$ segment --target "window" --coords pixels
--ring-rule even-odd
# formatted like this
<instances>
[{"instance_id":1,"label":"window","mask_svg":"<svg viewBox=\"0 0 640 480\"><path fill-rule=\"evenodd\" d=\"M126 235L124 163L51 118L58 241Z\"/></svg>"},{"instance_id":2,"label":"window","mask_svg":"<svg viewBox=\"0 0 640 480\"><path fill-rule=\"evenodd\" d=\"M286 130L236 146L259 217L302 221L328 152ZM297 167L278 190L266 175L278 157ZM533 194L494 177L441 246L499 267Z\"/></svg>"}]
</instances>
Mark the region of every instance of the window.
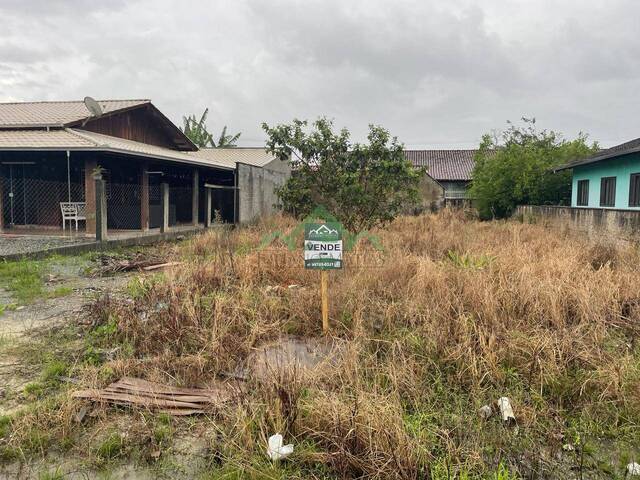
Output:
<instances>
[{"instance_id":1,"label":"window","mask_svg":"<svg viewBox=\"0 0 640 480\"><path fill-rule=\"evenodd\" d=\"M640 173L634 173L636 174L631 174L630 178L629 197L629 207L640 207Z\"/></svg>"},{"instance_id":2,"label":"window","mask_svg":"<svg viewBox=\"0 0 640 480\"><path fill-rule=\"evenodd\" d=\"M601 177L600 203L600 207L615 207L616 183L616 177Z\"/></svg>"},{"instance_id":3,"label":"window","mask_svg":"<svg viewBox=\"0 0 640 480\"><path fill-rule=\"evenodd\" d=\"M579 180L577 183L577 206L588 206L589 194L589 180Z\"/></svg>"}]
</instances>

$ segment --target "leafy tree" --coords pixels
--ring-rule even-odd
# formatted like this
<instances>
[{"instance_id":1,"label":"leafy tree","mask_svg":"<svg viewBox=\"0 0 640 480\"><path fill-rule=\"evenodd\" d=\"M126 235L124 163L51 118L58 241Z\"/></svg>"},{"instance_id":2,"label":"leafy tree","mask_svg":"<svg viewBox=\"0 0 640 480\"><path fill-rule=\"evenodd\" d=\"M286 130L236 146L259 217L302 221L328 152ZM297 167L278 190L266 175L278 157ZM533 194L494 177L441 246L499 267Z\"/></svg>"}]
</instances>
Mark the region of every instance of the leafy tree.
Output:
<instances>
[{"instance_id":1,"label":"leafy tree","mask_svg":"<svg viewBox=\"0 0 640 480\"><path fill-rule=\"evenodd\" d=\"M349 231L359 231L386 224L406 208L418 201L418 185L422 171L415 169L403 154L403 146L382 127L370 125L367 144L351 143L349 132L345 129L335 132L331 121L321 117L309 126L307 121L294 120L292 124L282 124L271 128L266 124L262 125L268 137L267 149L278 158L291 163L292 176L277 192L285 208L299 217L306 217L318 206L322 206L339 220Z\"/></svg>"},{"instance_id":2,"label":"leafy tree","mask_svg":"<svg viewBox=\"0 0 640 480\"><path fill-rule=\"evenodd\" d=\"M206 123L209 109L206 108L198 121L195 114L187 116L183 116L183 126L181 129L190 140L196 145L201 148L224 148L235 147L241 133L233 135L227 134L227 125L224 126L217 143L213 140L213 135L209 133Z\"/></svg>"},{"instance_id":3,"label":"leafy tree","mask_svg":"<svg viewBox=\"0 0 640 480\"><path fill-rule=\"evenodd\" d=\"M485 219L510 216L518 204L551 204L560 205L569 203L571 194L571 173L567 171L554 173L553 168L578 158L586 156L598 150L598 143L588 144L586 135L580 133L576 139L570 141L563 139L561 134L551 131L536 129L535 119L522 118L523 126L517 126L508 121L509 127L500 134L484 135L478 151L472 177L470 196L474 198L481 217Z\"/></svg>"}]
</instances>

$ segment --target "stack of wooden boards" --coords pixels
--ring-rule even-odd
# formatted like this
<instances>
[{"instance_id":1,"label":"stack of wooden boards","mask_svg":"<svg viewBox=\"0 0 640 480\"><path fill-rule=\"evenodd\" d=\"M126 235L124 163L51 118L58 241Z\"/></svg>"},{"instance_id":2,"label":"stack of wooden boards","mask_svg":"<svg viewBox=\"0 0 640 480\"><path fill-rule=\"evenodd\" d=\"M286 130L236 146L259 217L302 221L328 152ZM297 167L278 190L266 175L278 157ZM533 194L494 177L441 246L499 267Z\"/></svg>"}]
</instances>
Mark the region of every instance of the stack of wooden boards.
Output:
<instances>
[{"instance_id":1,"label":"stack of wooden boards","mask_svg":"<svg viewBox=\"0 0 640 480\"><path fill-rule=\"evenodd\" d=\"M89 399L93 401L125 406L136 406L175 415L186 415L211 413L230 399L231 391L223 385L214 389L186 388L173 387L136 378L125 377L103 389L93 389L77 391L71 395L75 398Z\"/></svg>"}]
</instances>

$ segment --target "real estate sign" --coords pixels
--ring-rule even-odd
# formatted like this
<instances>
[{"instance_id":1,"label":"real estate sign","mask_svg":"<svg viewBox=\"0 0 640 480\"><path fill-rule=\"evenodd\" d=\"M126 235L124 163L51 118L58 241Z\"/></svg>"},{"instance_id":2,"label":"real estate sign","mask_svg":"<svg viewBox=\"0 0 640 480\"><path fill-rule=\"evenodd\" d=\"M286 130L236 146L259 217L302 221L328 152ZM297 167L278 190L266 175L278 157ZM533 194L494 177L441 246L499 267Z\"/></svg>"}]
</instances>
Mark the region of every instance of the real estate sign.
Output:
<instances>
[{"instance_id":1,"label":"real estate sign","mask_svg":"<svg viewBox=\"0 0 640 480\"><path fill-rule=\"evenodd\" d=\"M342 227L340 223L334 222L327 223L309 223L305 224L304 248L304 256L305 268L326 270L342 268Z\"/></svg>"}]
</instances>

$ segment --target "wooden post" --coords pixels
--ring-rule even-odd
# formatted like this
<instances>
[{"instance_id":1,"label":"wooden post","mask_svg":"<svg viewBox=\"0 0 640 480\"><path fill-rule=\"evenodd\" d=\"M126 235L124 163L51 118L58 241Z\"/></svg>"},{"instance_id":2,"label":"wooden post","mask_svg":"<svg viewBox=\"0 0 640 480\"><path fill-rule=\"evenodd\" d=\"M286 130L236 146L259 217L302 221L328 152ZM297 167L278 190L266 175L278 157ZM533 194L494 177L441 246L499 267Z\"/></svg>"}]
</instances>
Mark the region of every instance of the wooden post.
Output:
<instances>
[{"instance_id":1,"label":"wooden post","mask_svg":"<svg viewBox=\"0 0 640 480\"><path fill-rule=\"evenodd\" d=\"M86 159L84 165L85 200L86 206L85 205L86 221L86 234L96 234L96 194L95 187L96 183L93 174L97 166L97 161L93 159Z\"/></svg>"},{"instance_id":2,"label":"wooden post","mask_svg":"<svg viewBox=\"0 0 640 480\"><path fill-rule=\"evenodd\" d=\"M328 308L329 308L328 301L328 270L321 270L321 287L322 309L322 323L323 333L327 334L329 329Z\"/></svg>"},{"instance_id":3,"label":"wooden post","mask_svg":"<svg viewBox=\"0 0 640 480\"><path fill-rule=\"evenodd\" d=\"M212 188L205 188L206 193L205 198L205 227L210 228L212 224Z\"/></svg>"},{"instance_id":4,"label":"wooden post","mask_svg":"<svg viewBox=\"0 0 640 480\"><path fill-rule=\"evenodd\" d=\"M192 195L192 223L195 227L198 225L199 209L199 172L197 168L194 168L193 172Z\"/></svg>"},{"instance_id":5,"label":"wooden post","mask_svg":"<svg viewBox=\"0 0 640 480\"><path fill-rule=\"evenodd\" d=\"M149 200L149 180L148 165L144 164L142 168L141 175L141 230L145 231L149 231L149 207L150 209Z\"/></svg>"},{"instance_id":6,"label":"wooden post","mask_svg":"<svg viewBox=\"0 0 640 480\"><path fill-rule=\"evenodd\" d=\"M160 228L160 232L163 233L167 232L169 229L169 183L161 183L161 195L162 215L162 219Z\"/></svg>"},{"instance_id":7,"label":"wooden post","mask_svg":"<svg viewBox=\"0 0 640 480\"><path fill-rule=\"evenodd\" d=\"M106 196L105 181L101 178L95 178L95 199L96 211L95 215L96 233L96 241L101 242L106 241L108 237L107 234L107 207Z\"/></svg>"}]
</instances>

